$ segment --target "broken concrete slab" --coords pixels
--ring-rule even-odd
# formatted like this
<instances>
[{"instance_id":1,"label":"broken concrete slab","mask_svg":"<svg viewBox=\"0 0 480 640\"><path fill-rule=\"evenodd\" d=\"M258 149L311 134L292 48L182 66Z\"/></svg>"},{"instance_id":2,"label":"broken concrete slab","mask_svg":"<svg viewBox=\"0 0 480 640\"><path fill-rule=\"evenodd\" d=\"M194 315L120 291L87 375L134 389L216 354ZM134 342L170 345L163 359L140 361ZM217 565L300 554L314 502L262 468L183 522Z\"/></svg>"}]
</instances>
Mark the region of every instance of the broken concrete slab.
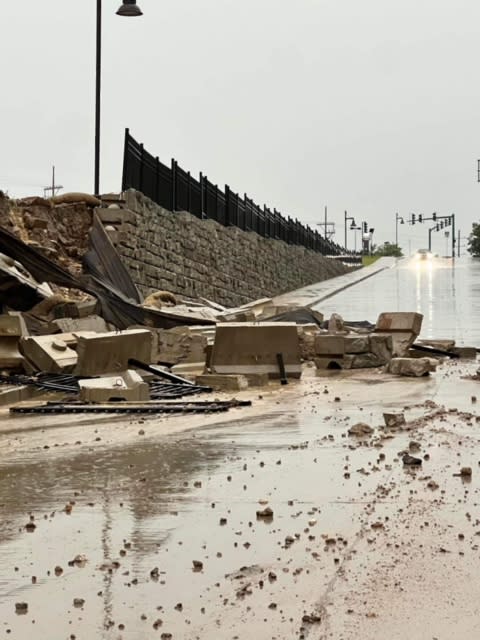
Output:
<instances>
[{"instance_id":1,"label":"broken concrete slab","mask_svg":"<svg viewBox=\"0 0 480 640\"><path fill-rule=\"evenodd\" d=\"M239 391L247 389L249 385L246 376L242 375L235 375L229 374L225 375L207 374L203 374L195 377L195 383L200 386L210 387L216 390L231 391Z\"/></svg>"},{"instance_id":2,"label":"broken concrete slab","mask_svg":"<svg viewBox=\"0 0 480 640\"><path fill-rule=\"evenodd\" d=\"M351 369L354 362L356 356L352 354L346 354L342 357L331 356L315 357L314 360L317 370L317 374L323 370L346 370Z\"/></svg>"},{"instance_id":3,"label":"broken concrete slab","mask_svg":"<svg viewBox=\"0 0 480 640\"><path fill-rule=\"evenodd\" d=\"M344 347L345 353L350 354L358 354L367 353L371 350L370 347L369 335L353 335L351 336L343 336L344 343Z\"/></svg>"},{"instance_id":4,"label":"broken concrete slab","mask_svg":"<svg viewBox=\"0 0 480 640\"><path fill-rule=\"evenodd\" d=\"M406 424L406 420L403 413L383 413L383 417L385 422L385 426L390 429L401 428Z\"/></svg>"},{"instance_id":5,"label":"broken concrete slab","mask_svg":"<svg viewBox=\"0 0 480 640\"><path fill-rule=\"evenodd\" d=\"M423 315L415 312L388 312L379 315L375 328L375 334L387 333L392 335L393 347L393 355L397 357L404 357L420 333L423 319Z\"/></svg>"},{"instance_id":6,"label":"broken concrete slab","mask_svg":"<svg viewBox=\"0 0 480 640\"><path fill-rule=\"evenodd\" d=\"M17 337L0 337L0 368L5 369L23 370L25 367L25 361L19 350L19 345Z\"/></svg>"},{"instance_id":7,"label":"broken concrete slab","mask_svg":"<svg viewBox=\"0 0 480 640\"><path fill-rule=\"evenodd\" d=\"M346 333L345 324L343 318L339 314L333 313L330 318L328 322L328 329L329 333Z\"/></svg>"},{"instance_id":8,"label":"broken concrete slab","mask_svg":"<svg viewBox=\"0 0 480 640\"><path fill-rule=\"evenodd\" d=\"M393 357L393 337L389 334L373 333L369 335L369 352L375 355L385 364Z\"/></svg>"},{"instance_id":9,"label":"broken concrete slab","mask_svg":"<svg viewBox=\"0 0 480 640\"><path fill-rule=\"evenodd\" d=\"M0 337L4 337L19 338L28 335L26 324L21 313L15 312L9 312L9 313L0 315Z\"/></svg>"},{"instance_id":10,"label":"broken concrete slab","mask_svg":"<svg viewBox=\"0 0 480 640\"><path fill-rule=\"evenodd\" d=\"M221 323L217 325L216 334L211 359L211 366L212 372L226 374L230 373L237 374L260 373L268 374L271 379L280 377L277 354L282 354L287 377L299 378L301 374L301 365L299 341L296 324L292 323L284 323L266 322L264 323Z\"/></svg>"},{"instance_id":11,"label":"broken concrete slab","mask_svg":"<svg viewBox=\"0 0 480 640\"><path fill-rule=\"evenodd\" d=\"M80 399L85 402L90 402L99 403L119 400L133 402L144 402L150 400L150 395L149 386L136 371L128 370L126 372L113 376L103 376L98 378L79 380L80 394Z\"/></svg>"},{"instance_id":12,"label":"broken concrete slab","mask_svg":"<svg viewBox=\"0 0 480 640\"><path fill-rule=\"evenodd\" d=\"M206 362L206 350L209 337L213 339L215 334L215 328L208 325L206 326L178 327L167 330L153 330L157 337L157 351L155 357L155 361L173 365L175 364L193 362Z\"/></svg>"},{"instance_id":13,"label":"broken concrete slab","mask_svg":"<svg viewBox=\"0 0 480 640\"><path fill-rule=\"evenodd\" d=\"M416 341L420 345L432 347L436 349L439 349L447 351L451 351L455 346L455 340L443 339L424 339Z\"/></svg>"},{"instance_id":14,"label":"broken concrete slab","mask_svg":"<svg viewBox=\"0 0 480 640\"><path fill-rule=\"evenodd\" d=\"M72 373L77 363L77 354L60 336L54 335L48 335L46 336L35 336L25 337L21 339L19 344L21 352L35 370L48 373Z\"/></svg>"},{"instance_id":15,"label":"broken concrete slab","mask_svg":"<svg viewBox=\"0 0 480 640\"><path fill-rule=\"evenodd\" d=\"M342 357L345 352L345 344L344 337L335 335L325 334L321 335L316 335L315 340L315 352L319 357L328 356Z\"/></svg>"},{"instance_id":16,"label":"broken concrete slab","mask_svg":"<svg viewBox=\"0 0 480 640\"><path fill-rule=\"evenodd\" d=\"M353 360L351 364L351 369L372 368L383 366L387 363L383 358L373 353L361 353L353 355Z\"/></svg>"},{"instance_id":17,"label":"broken concrete slab","mask_svg":"<svg viewBox=\"0 0 480 640\"><path fill-rule=\"evenodd\" d=\"M48 329L52 334L57 332L64 333L71 333L87 331L98 333L104 333L109 331L109 328L104 319L99 316L94 315L84 318L61 318L53 320L48 324Z\"/></svg>"},{"instance_id":18,"label":"broken concrete slab","mask_svg":"<svg viewBox=\"0 0 480 640\"><path fill-rule=\"evenodd\" d=\"M0 406L10 406L31 399L40 392L39 390L32 386L21 385L23 386L9 386L0 388Z\"/></svg>"},{"instance_id":19,"label":"broken concrete slab","mask_svg":"<svg viewBox=\"0 0 480 640\"><path fill-rule=\"evenodd\" d=\"M23 370L25 362L23 357L19 350L19 342L20 338L28 334L25 322L22 315L16 312L8 312L10 313L0 315L0 368L10 369Z\"/></svg>"},{"instance_id":20,"label":"broken concrete slab","mask_svg":"<svg viewBox=\"0 0 480 640\"><path fill-rule=\"evenodd\" d=\"M268 374L255 373L253 374L242 374L247 380L249 387L263 387L269 385L269 378Z\"/></svg>"},{"instance_id":21,"label":"broken concrete slab","mask_svg":"<svg viewBox=\"0 0 480 640\"><path fill-rule=\"evenodd\" d=\"M455 347L450 350L456 354L462 359L476 359L478 354L476 348L472 347Z\"/></svg>"},{"instance_id":22,"label":"broken concrete slab","mask_svg":"<svg viewBox=\"0 0 480 640\"><path fill-rule=\"evenodd\" d=\"M377 320L375 331L380 333L403 332L410 332L420 335L423 319L423 315L415 312L385 312L380 314Z\"/></svg>"},{"instance_id":23,"label":"broken concrete slab","mask_svg":"<svg viewBox=\"0 0 480 640\"><path fill-rule=\"evenodd\" d=\"M437 360L430 358L407 358L401 357L399 358L393 358L387 366L386 371L395 375L418 377L427 376L430 372L434 372L438 364Z\"/></svg>"},{"instance_id":24,"label":"broken concrete slab","mask_svg":"<svg viewBox=\"0 0 480 640\"><path fill-rule=\"evenodd\" d=\"M152 335L150 330L128 330L121 332L110 332L88 336L79 336L77 348L78 360L73 374L80 376L93 376L111 372L119 372L128 370L128 360L132 358L151 365L152 341Z\"/></svg>"}]
</instances>

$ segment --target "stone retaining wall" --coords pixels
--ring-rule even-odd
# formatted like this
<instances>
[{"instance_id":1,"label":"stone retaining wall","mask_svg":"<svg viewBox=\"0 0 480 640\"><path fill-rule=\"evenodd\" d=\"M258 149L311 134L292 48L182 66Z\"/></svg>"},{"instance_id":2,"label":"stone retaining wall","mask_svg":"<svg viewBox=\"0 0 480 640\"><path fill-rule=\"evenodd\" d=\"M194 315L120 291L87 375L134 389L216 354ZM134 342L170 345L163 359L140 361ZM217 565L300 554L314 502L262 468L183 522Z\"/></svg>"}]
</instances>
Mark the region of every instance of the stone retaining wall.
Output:
<instances>
[{"instance_id":1,"label":"stone retaining wall","mask_svg":"<svg viewBox=\"0 0 480 640\"><path fill-rule=\"evenodd\" d=\"M140 291L145 296L156 290L165 290L191 297L204 297L226 306L237 306L253 300L276 295L345 273L350 270L342 264L301 247L289 245L281 241L265 239L253 232L246 232L234 227L225 227L212 220L201 220L186 212L173 213L164 209L136 191L130 190L124 194L128 211L124 212L123 223L119 229L117 249Z\"/></svg>"}]
</instances>

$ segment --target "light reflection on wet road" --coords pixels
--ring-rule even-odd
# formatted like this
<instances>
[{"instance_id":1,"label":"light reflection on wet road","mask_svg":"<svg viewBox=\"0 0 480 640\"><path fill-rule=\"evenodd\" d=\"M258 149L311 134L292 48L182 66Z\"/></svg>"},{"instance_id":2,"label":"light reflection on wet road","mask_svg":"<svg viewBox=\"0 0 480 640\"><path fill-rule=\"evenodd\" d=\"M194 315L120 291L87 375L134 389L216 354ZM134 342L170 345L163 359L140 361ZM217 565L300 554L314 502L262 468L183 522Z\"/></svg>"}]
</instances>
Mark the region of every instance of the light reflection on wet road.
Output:
<instances>
[{"instance_id":1,"label":"light reflection on wet road","mask_svg":"<svg viewBox=\"0 0 480 640\"><path fill-rule=\"evenodd\" d=\"M360 420L380 425L382 408L401 409L405 404L436 397L438 382L423 379L419 385L378 375L366 379L333 375L306 379L299 388L291 385L259 407L257 416L241 419L241 411L232 412L228 419L203 428L167 435L156 435L159 422L152 418L134 425L135 435L140 428L147 432L127 441L105 444L106 436L123 433L121 423L73 424L67 429L44 423L45 433L31 433L36 446L28 445L28 430L20 435L11 430L16 420L8 421L10 432L0 437L7 440L9 455L0 463L0 637L59 640L93 638L140 640L172 633L174 639L235 638L283 639L298 637L303 614L311 614L321 593L328 593L338 564L354 552L366 509L380 484L387 486L405 475L395 455L408 444L409 434L359 449L346 437L347 426ZM471 343L478 334L472 320L477 303L461 296L474 292L480 271L464 262L453 272L447 264L431 273L399 268L384 273L328 301L322 308L328 314L327 305L351 319L374 319L380 310L415 309L427 314L427 336L451 337L453 327L460 342ZM383 517L391 517L398 508L407 505L408 493L382 502ZM255 520L260 498L268 501L275 515L271 524ZM455 399L455 387L444 374L444 397ZM240 585L251 584L254 595L241 599L237 594ZM89 559L82 569L67 562L82 553ZM28 614L16 616L14 604L28 601ZM38 528L31 534L24 529L31 512ZM204 562L203 572L192 572L193 559ZM405 305L394 306L395 290L405 297ZM73 607L74 598L86 599L83 609ZM337 543L327 548L324 536L332 536ZM294 543L285 549L285 536L292 536ZM226 577L242 569L244 578ZM463 317L456 320L452 309L462 310ZM269 570L277 574L275 582L267 580ZM469 331L464 341L458 337L463 328ZM57 565L64 570L60 576L53 572ZM365 289L371 292L365 305ZM71 515L64 510L72 502ZM448 301L454 290L456 301ZM158 577L149 574L157 567Z\"/></svg>"},{"instance_id":2,"label":"light reflection on wet road","mask_svg":"<svg viewBox=\"0 0 480 640\"><path fill-rule=\"evenodd\" d=\"M459 345L480 347L480 325L476 320L480 315L480 261L469 258L456 259L454 264L451 260L438 258L427 261L406 258L398 261L398 266L387 270L319 304L317 308L327 317L335 311L349 320L368 320L374 323L381 311L416 311L424 315L422 336L426 338L454 338Z\"/></svg>"}]
</instances>

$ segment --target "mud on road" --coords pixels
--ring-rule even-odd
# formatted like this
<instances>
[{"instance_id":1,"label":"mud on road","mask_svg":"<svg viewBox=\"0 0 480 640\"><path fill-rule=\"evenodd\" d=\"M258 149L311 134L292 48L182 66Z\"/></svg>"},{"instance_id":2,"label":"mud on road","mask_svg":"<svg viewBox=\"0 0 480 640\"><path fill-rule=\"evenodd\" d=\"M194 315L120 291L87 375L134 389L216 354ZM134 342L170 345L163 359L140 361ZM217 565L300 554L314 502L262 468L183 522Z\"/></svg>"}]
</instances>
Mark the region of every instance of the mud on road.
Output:
<instances>
[{"instance_id":1,"label":"mud on road","mask_svg":"<svg viewBox=\"0 0 480 640\"><path fill-rule=\"evenodd\" d=\"M478 381L462 378L475 370L475 363L446 363L429 379L398 379L378 371L305 376L303 381L281 389L273 383L266 393L241 392L254 401L254 407L234 410L227 417L205 416L90 421L84 417L2 418L0 430L0 567L0 633L13 638L108 638L121 639L166 638L352 639L403 638L419 639L474 637L479 633L478 543L480 531L478 487L480 423L476 420ZM383 411L405 411L406 429L390 431L384 428ZM346 433L358 421L373 426L373 434L358 438ZM401 454L407 451L423 460L419 468L404 467ZM461 467L472 467L471 478L458 477ZM270 507L274 517L257 518L256 513Z\"/></svg>"}]
</instances>

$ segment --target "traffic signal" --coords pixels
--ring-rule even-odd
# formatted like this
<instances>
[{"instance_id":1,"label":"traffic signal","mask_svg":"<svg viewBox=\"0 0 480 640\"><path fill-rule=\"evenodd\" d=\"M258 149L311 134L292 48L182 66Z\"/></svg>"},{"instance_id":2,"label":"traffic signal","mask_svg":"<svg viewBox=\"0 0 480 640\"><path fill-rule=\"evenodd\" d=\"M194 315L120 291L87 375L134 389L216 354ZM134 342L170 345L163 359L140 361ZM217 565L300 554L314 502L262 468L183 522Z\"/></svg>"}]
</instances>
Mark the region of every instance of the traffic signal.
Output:
<instances>
[{"instance_id":1,"label":"traffic signal","mask_svg":"<svg viewBox=\"0 0 480 640\"><path fill-rule=\"evenodd\" d=\"M374 228L370 228L369 231L370 234L373 234L374 232Z\"/></svg>"},{"instance_id":2,"label":"traffic signal","mask_svg":"<svg viewBox=\"0 0 480 640\"><path fill-rule=\"evenodd\" d=\"M436 231L438 232L440 228L438 223L436 226Z\"/></svg>"},{"instance_id":3,"label":"traffic signal","mask_svg":"<svg viewBox=\"0 0 480 640\"><path fill-rule=\"evenodd\" d=\"M363 222L363 233L366 234L368 233L368 229L367 222Z\"/></svg>"},{"instance_id":4,"label":"traffic signal","mask_svg":"<svg viewBox=\"0 0 480 640\"><path fill-rule=\"evenodd\" d=\"M436 221L437 217L437 213L435 211L432 215L432 220L435 221Z\"/></svg>"},{"instance_id":5,"label":"traffic signal","mask_svg":"<svg viewBox=\"0 0 480 640\"><path fill-rule=\"evenodd\" d=\"M416 220L416 216L417 215L413 214L411 216L411 224L414 225Z\"/></svg>"},{"instance_id":6,"label":"traffic signal","mask_svg":"<svg viewBox=\"0 0 480 640\"><path fill-rule=\"evenodd\" d=\"M441 220L440 223L440 229L443 229L444 227L444 220Z\"/></svg>"},{"instance_id":7,"label":"traffic signal","mask_svg":"<svg viewBox=\"0 0 480 640\"><path fill-rule=\"evenodd\" d=\"M418 222L421 223L423 222L423 218L422 214L419 214L418 218Z\"/></svg>"}]
</instances>

